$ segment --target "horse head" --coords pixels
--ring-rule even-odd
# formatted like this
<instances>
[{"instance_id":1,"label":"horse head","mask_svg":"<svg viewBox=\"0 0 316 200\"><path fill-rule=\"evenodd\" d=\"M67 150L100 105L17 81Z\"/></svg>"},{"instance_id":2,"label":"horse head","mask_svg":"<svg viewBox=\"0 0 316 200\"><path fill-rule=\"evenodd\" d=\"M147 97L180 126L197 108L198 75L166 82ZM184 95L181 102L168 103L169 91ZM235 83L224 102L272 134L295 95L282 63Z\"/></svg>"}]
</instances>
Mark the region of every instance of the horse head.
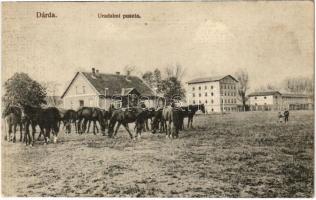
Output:
<instances>
[{"instance_id":1,"label":"horse head","mask_svg":"<svg viewBox=\"0 0 316 200\"><path fill-rule=\"evenodd\" d=\"M200 105L200 109L204 114L205 112L205 108L204 104L202 104Z\"/></svg>"}]
</instances>

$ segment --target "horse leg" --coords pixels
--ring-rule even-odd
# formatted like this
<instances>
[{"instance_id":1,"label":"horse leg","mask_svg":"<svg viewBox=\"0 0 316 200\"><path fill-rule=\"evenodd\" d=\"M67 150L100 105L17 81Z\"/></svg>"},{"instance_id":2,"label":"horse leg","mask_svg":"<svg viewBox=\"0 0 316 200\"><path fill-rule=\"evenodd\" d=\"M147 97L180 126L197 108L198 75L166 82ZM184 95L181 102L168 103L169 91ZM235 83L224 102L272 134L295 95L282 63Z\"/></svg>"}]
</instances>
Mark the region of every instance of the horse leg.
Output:
<instances>
[{"instance_id":1,"label":"horse leg","mask_svg":"<svg viewBox=\"0 0 316 200\"><path fill-rule=\"evenodd\" d=\"M118 131L121 124L122 123L118 122L114 133L114 137L115 137ZM113 126L114 126L114 125L113 124Z\"/></svg>"},{"instance_id":2,"label":"horse leg","mask_svg":"<svg viewBox=\"0 0 316 200\"><path fill-rule=\"evenodd\" d=\"M23 127L22 123L18 124L20 125L20 142L22 142L23 132L22 131Z\"/></svg>"},{"instance_id":3,"label":"horse leg","mask_svg":"<svg viewBox=\"0 0 316 200\"><path fill-rule=\"evenodd\" d=\"M193 128L193 117L192 115L191 122L191 128Z\"/></svg>"},{"instance_id":4,"label":"horse leg","mask_svg":"<svg viewBox=\"0 0 316 200\"><path fill-rule=\"evenodd\" d=\"M96 124L96 120L93 120L93 134L96 135L96 127L97 129Z\"/></svg>"},{"instance_id":5,"label":"horse leg","mask_svg":"<svg viewBox=\"0 0 316 200\"><path fill-rule=\"evenodd\" d=\"M99 132L98 124L99 124L101 130L101 124L100 120L97 125L97 120L95 120L94 123L94 125L96 129L96 133L100 133Z\"/></svg>"},{"instance_id":6,"label":"horse leg","mask_svg":"<svg viewBox=\"0 0 316 200\"><path fill-rule=\"evenodd\" d=\"M54 136L53 142L56 143L57 143L58 139L58 127L56 126L52 128L54 129L52 130L53 132L53 138Z\"/></svg>"},{"instance_id":7,"label":"horse leg","mask_svg":"<svg viewBox=\"0 0 316 200\"><path fill-rule=\"evenodd\" d=\"M187 128L191 127L190 126L190 116L188 116L188 121Z\"/></svg>"},{"instance_id":8,"label":"horse leg","mask_svg":"<svg viewBox=\"0 0 316 200\"><path fill-rule=\"evenodd\" d=\"M17 142L16 141L16 134L17 124L14 124L13 129L13 143Z\"/></svg>"},{"instance_id":9,"label":"horse leg","mask_svg":"<svg viewBox=\"0 0 316 200\"><path fill-rule=\"evenodd\" d=\"M146 128L143 128L147 131L150 131L148 123L148 119L146 119L145 122L145 126L144 127Z\"/></svg>"},{"instance_id":10,"label":"horse leg","mask_svg":"<svg viewBox=\"0 0 316 200\"><path fill-rule=\"evenodd\" d=\"M11 125L9 122L9 129L7 133L7 140L10 141L11 141L12 127L13 126L11 122Z\"/></svg>"},{"instance_id":11,"label":"horse leg","mask_svg":"<svg viewBox=\"0 0 316 200\"><path fill-rule=\"evenodd\" d=\"M28 141L29 129L29 122L26 122L25 127L25 132L24 141L27 146Z\"/></svg>"},{"instance_id":12,"label":"horse leg","mask_svg":"<svg viewBox=\"0 0 316 200\"><path fill-rule=\"evenodd\" d=\"M132 140L133 138L133 136L129 129L128 123L124 123L123 125L129 134L131 138Z\"/></svg>"},{"instance_id":13,"label":"horse leg","mask_svg":"<svg viewBox=\"0 0 316 200\"><path fill-rule=\"evenodd\" d=\"M85 119L83 120L82 133L88 133L90 128L90 123L91 121ZM87 125L88 123L88 127L87 129Z\"/></svg>"},{"instance_id":14,"label":"horse leg","mask_svg":"<svg viewBox=\"0 0 316 200\"><path fill-rule=\"evenodd\" d=\"M26 146L27 144L31 145L32 140L30 130L29 132L29 127L31 124L29 121L28 124L26 127Z\"/></svg>"},{"instance_id":15,"label":"horse leg","mask_svg":"<svg viewBox=\"0 0 316 200\"><path fill-rule=\"evenodd\" d=\"M35 136L36 128L36 124L32 123L32 140L31 138L32 141L31 146L33 146L35 142ZM41 130L40 132L42 132Z\"/></svg>"}]
</instances>

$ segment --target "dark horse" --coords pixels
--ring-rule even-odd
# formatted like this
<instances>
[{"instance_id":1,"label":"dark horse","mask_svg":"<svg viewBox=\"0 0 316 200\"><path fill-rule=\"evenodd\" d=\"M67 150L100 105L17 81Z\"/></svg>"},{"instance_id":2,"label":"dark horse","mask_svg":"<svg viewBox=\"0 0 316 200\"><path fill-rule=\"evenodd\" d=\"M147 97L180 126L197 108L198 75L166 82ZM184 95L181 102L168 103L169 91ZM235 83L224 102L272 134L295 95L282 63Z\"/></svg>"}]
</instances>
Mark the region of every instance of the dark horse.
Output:
<instances>
[{"instance_id":1,"label":"dark horse","mask_svg":"<svg viewBox=\"0 0 316 200\"><path fill-rule=\"evenodd\" d=\"M286 124L289 120L289 111L287 110L285 111L284 112L284 121Z\"/></svg>"},{"instance_id":2,"label":"dark horse","mask_svg":"<svg viewBox=\"0 0 316 200\"><path fill-rule=\"evenodd\" d=\"M77 112L75 110L69 109L64 112L64 116L63 116L62 120L66 129L66 133L71 133L71 125L74 124L76 132L77 130Z\"/></svg>"},{"instance_id":3,"label":"dark horse","mask_svg":"<svg viewBox=\"0 0 316 200\"><path fill-rule=\"evenodd\" d=\"M183 121L182 119L180 129L182 130L184 127L184 118L188 117L188 123L187 127L190 128L190 127L193 128L192 122L193 124L193 118L197 111L200 110L204 113L205 113L205 108L204 104L200 104L202 105L195 105L183 106L181 107L182 111L182 115Z\"/></svg>"},{"instance_id":4,"label":"dark horse","mask_svg":"<svg viewBox=\"0 0 316 200\"><path fill-rule=\"evenodd\" d=\"M160 129L159 133L160 132L161 134L164 130L164 126L162 114L163 108L159 108L154 111L153 116L151 121L151 125L152 133L156 133L157 130ZM159 126L160 124L160 128Z\"/></svg>"},{"instance_id":5,"label":"dark horse","mask_svg":"<svg viewBox=\"0 0 316 200\"><path fill-rule=\"evenodd\" d=\"M53 133L54 139L54 143L58 142L57 141L57 137L59 130L59 125L58 125L61 118L59 111L56 107L43 108L39 107L35 107L26 105L27 106L23 106L25 117L26 122L25 123L25 140L26 144L34 145L36 128L37 124L40 128L40 135L43 134L44 136L44 140L45 144L47 144L49 140L51 130ZM32 127L32 137L29 130L29 129L30 124Z\"/></svg>"},{"instance_id":6,"label":"dark horse","mask_svg":"<svg viewBox=\"0 0 316 200\"><path fill-rule=\"evenodd\" d=\"M121 124L123 125L129 134L131 138L133 140L133 136L130 131L128 125L129 123L138 122L136 123L136 127L138 130L141 126L143 129L143 124L147 118L146 113L146 109L138 107L132 107L130 108L114 110L111 117L109 125L109 129L108 131L109 137L116 136L116 135ZM117 122L117 124L115 132L114 131L114 127Z\"/></svg>"},{"instance_id":7,"label":"dark horse","mask_svg":"<svg viewBox=\"0 0 316 200\"><path fill-rule=\"evenodd\" d=\"M95 130L96 122L97 122L100 124L103 135L105 135L105 122L102 111L100 108L92 107L82 107L77 111L78 125L77 123L78 133L82 134L83 133L84 133L87 127L87 123L88 121L92 121L93 123L93 133L96 134Z\"/></svg>"},{"instance_id":8,"label":"dark horse","mask_svg":"<svg viewBox=\"0 0 316 200\"><path fill-rule=\"evenodd\" d=\"M9 128L9 129L5 136L5 140L11 141L12 128L13 130L13 137L12 141L15 142L16 142L16 130L18 125L20 129L20 143L22 140L22 135L23 123L22 121L23 113L21 108L16 106L9 106L4 110L3 117L4 117Z\"/></svg>"},{"instance_id":9,"label":"dark horse","mask_svg":"<svg viewBox=\"0 0 316 200\"><path fill-rule=\"evenodd\" d=\"M182 118L182 109L180 108L174 107L173 103L171 106L166 106L168 107L163 108L162 115L163 119L163 123L165 127L166 131L166 137L169 138L178 138L178 136L181 124Z\"/></svg>"}]
</instances>

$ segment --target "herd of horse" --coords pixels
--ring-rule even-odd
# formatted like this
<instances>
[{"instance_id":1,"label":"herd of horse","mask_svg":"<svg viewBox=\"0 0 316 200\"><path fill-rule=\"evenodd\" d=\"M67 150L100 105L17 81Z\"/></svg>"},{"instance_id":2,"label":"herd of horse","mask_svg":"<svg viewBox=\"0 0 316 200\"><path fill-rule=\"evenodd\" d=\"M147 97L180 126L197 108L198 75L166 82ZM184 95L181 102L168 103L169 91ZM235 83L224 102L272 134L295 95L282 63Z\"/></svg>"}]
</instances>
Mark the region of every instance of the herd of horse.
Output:
<instances>
[{"instance_id":1,"label":"herd of horse","mask_svg":"<svg viewBox=\"0 0 316 200\"><path fill-rule=\"evenodd\" d=\"M38 126L40 130L37 140L44 136L44 144L50 143L50 134L53 133L53 141L55 144L62 123L66 133L71 133L71 127L74 126L77 133L82 134L89 131L92 122L93 128L93 133L96 134L100 130L103 136L106 136L105 132L108 128L108 135L110 138L115 137L121 125L125 128L131 138L134 139L141 136L142 131L150 131L148 123L150 119L152 133L160 132L161 133L165 132L167 138L177 138L180 130L184 130L184 119L188 117L188 128L192 126L194 116L199 109L205 114L205 108L203 104L199 105L179 106L172 102L170 105L157 108L146 108L144 104L133 107L115 109L114 106L110 106L109 111L95 107L81 107L76 111L71 109L67 110L62 110L55 107L51 107L45 108L26 105L22 106L9 106L3 111L3 116L9 129L6 131L5 140L16 142L16 137L17 127L19 127L20 133L20 142L24 141L26 145L34 145L36 129ZM135 123L135 135L134 137L129 128L129 123ZM32 129L32 133L30 133L30 126Z\"/></svg>"}]
</instances>

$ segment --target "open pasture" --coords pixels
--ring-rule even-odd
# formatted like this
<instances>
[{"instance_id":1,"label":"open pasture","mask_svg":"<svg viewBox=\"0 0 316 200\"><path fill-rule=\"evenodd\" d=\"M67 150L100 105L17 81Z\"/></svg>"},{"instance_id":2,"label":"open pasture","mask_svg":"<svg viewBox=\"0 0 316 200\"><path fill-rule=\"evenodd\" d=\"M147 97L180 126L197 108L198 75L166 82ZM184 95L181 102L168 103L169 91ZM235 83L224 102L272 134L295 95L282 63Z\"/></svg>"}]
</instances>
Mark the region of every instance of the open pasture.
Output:
<instances>
[{"instance_id":1,"label":"open pasture","mask_svg":"<svg viewBox=\"0 0 316 200\"><path fill-rule=\"evenodd\" d=\"M13 144L2 140L2 194L6 196L102 196L111 197L115 196L126 197L309 197L313 196L313 175L314 159L313 155L314 139L314 116L312 111L299 111L290 113L290 120L288 124L278 124L277 112L254 112L211 115L199 115L193 120L194 129L182 131L179 138L174 140L166 139L164 134L143 133L141 140L131 141L125 130L121 128L116 139L111 139L100 134L96 136L91 133L80 135L59 133L59 144L51 144L44 146L42 141L36 143L33 148L20 143Z\"/></svg>"}]
</instances>

